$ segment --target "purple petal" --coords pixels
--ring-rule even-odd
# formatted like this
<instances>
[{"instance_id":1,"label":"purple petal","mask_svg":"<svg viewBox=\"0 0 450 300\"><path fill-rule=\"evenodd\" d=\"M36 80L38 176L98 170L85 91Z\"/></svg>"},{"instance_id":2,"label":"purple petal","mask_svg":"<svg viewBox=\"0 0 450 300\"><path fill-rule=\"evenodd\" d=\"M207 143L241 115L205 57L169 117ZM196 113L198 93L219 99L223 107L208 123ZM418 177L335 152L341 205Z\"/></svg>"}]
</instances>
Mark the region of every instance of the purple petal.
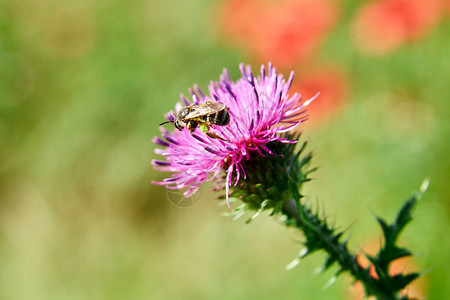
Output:
<instances>
[{"instance_id":1,"label":"purple petal","mask_svg":"<svg viewBox=\"0 0 450 300\"><path fill-rule=\"evenodd\" d=\"M155 143L161 146L168 147L169 145L171 145L158 137L156 136L151 140Z\"/></svg>"}]
</instances>

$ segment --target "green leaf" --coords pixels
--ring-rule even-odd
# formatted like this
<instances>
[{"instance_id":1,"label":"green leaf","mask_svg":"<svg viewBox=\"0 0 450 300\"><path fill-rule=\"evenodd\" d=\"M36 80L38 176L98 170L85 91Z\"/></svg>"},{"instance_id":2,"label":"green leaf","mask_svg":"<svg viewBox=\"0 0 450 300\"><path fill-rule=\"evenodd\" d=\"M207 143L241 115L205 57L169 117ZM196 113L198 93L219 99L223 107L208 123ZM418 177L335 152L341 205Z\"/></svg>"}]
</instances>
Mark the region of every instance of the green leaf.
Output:
<instances>
[{"instance_id":1,"label":"green leaf","mask_svg":"<svg viewBox=\"0 0 450 300\"><path fill-rule=\"evenodd\" d=\"M294 198L295 199L299 199L301 198L301 194L299 193L297 183L295 181L291 180L289 180L289 188Z\"/></svg>"},{"instance_id":2,"label":"green leaf","mask_svg":"<svg viewBox=\"0 0 450 300\"><path fill-rule=\"evenodd\" d=\"M406 275L400 274L391 277L391 288L395 291L399 291L403 289L407 286L413 281L419 277L421 275L418 273L411 273Z\"/></svg>"},{"instance_id":3,"label":"green leaf","mask_svg":"<svg viewBox=\"0 0 450 300\"><path fill-rule=\"evenodd\" d=\"M270 214L270 216L273 216L281 212L282 210L282 202L276 202L274 208L273 206L273 210Z\"/></svg>"},{"instance_id":4,"label":"green leaf","mask_svg":"<svg viewBox=\"0 0 450 300\"><path fill-rule=\"evenodd\" d=\"M254 185L253 188L258 190L259 189L260 189L264 188L264 184L262 183L258 183Z\"/></svg>"},{"instance_id":5,"label":"green leaf","mask_svg":"<svg viewBox=\"0 0 450 300\"><path fill-rule=\"evenodd\" d=\"M248 205L249 208L252 209L259 209L260 205L261 202L263 201L259 195L253 193L242 197L243 202Z\"/></svg>"},{"instance_id":6,"label":"green leaf","mask_svg":"<svg viewBox=\"0 0 450 300\"><path fill-rule=\"evenodd\" d=\"M271 183L276 182L273 172L272 172L268 170L264 173L265 179L266 181L264 182Z\"/></svg>"},{"instance_id":7,"label":"green leaf","mask_svg":"<svg viewBox=\"0 0 450 300\"><path fill-rule=\"evenodd\" d=\"M385 238L392 235L392 229L381 217L377 217L377 220L381 227L383 231L384 236Z\"/></svg>"},{"instance_id":8,"label":"green leaf","mask_svg":"<svg viewBox=\"0 0 450 300\"><path fill-rule=\"evenodd\" d=\"M307 154L303 157L302 158L299 162L300 166L303 166L307 164L311 161L312 157L312 153L311 152Z\"/></svg>"},{"instance_id":9,"label":"green leaf","mask_svg":"<svg viewBox=\"0 0 450 300\"><path fill-rule=\"evenodd\" d=\"M271 198L276 199L282 198L281 197L281 193L279 189L277 187L273 186L267 189L267 191Z\"/></svg>"},{"instance_id":10,"label":"green leaf","mask_svg":"<svg viewBox=\"0 0 450 300\"><path fill-rule=\"evenodd\" d=\"M321 271L321 272L325 272L328 269L336 262L337 258L333 256L329 256L325 262L323 267Z\"/></svg>"},{"instance_id":11,"label":"green leaf","mask_svg":"<svg viewBox=\"0 0 450 300\"><path fill-rule=\"evenodd\" d=\"M408 249L404 248L400 248L396 246L392 246L394 247L387 249L384 251L380 251L380 255L382 255L382 261L389 263L397 259L404 257L411 256L412 254Z\"/></svg>"},{"instance_id":12,"label":"green leaf","mask_svg":"<svg viewBox=\"0 0 450 300\"><path fill-rule=\"evenodd\" d=\"M412 211L415 206L417 202L417 197L414 195L406 202L399 212L397 216L397 218L395 224L397 228L397 236L401 231L406 225L408 223L412 220Z\"/></svg>"},{"instance_id":13,"label":"green leaf","mask_svg":"<svg viewBox=\"0 0 450 300\"><path fill-rule=\"evenodd\" d=\"M333 238L335 242L339 242L339 240L342 236L344 233L342 232L338 232L340 233L335 233Z\"/></svg>"}]
</instances>

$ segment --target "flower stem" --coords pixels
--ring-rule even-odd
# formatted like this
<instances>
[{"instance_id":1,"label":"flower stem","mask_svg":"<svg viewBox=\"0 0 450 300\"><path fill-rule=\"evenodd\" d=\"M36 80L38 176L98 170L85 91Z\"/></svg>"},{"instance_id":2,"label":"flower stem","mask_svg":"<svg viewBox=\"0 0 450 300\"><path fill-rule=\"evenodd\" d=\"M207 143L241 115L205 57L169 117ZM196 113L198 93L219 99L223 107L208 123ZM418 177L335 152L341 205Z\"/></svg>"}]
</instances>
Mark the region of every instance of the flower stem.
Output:
<instances>
[{"instance_id":1,"label":"flower stem","mask_svg":"<svg viewBox=\"0 0 450 300\"><path fill-rule=\"evenodd\" d=\"M343 272L350 272L355 279L360 281L364 286L368 295L375 295L378 299L389 300L403 299L392 293L384 291L377 280L369 274L369 270L364 268L358 263L355 255L350 253L347 247L347 243L339 241L340 233L336 234L333 229L329 228L325 221L318 219L317 214L312 214L309 208L301 204L299 200L291 199L283 202L282 214L286 215L289 223L302 231L308 239L316 241L314 245L307 245L308 249L307 254L315 251L321 249L325 250L328 254L330 263L326 263L326 268L336 261L340 266L339 274Z\"/></svg>"},{"instance_id":2,"label":"flower stem","mask_svg":"<svg viewBox=\"0 0 450 300\"><path fill-rule=\"evenodd\" d=\"M304 183L311 179L307 176L316 169L308 169L312 156L311 152L302 156L306 142L295 152L295 144L288 144L277 141L267 144L267 148L271 151L271 155L264 156L252 155L253 159L247 160L242 163L243 169L248 170L246 180L242 180L239 185L232 189L231 197L239 199L244 203L229 214L236 218L242 215L247 210L257 211L249 220L250 221L263 210L272 209L271 215L284 214L286 226L297 227L304 235L306 248L300 253L300 258L322 249L326 254L326 260L322 271L328 270L334 263L339 265L338 271L335 277L345 272L349 272L355 281L360 281L364 287L366 296L375 296L381 300L408 300L408 296L402 294L406 287L421 275L417 273L407 273L393 274L389 273L391 263L399 258L411 256L412 252L397 244L400 233L412 219L412 210L429 183L425 181L418 193L409 198L400 209L394 222L388 222L380 217L376 218L383 232L384 242L376 255L364 254L370 262L367 267L360 264L355 254L349 251L347 241L340 240L344 234L327 224L327 219L300 201L303 197L300 191ZM298 140L298 137L287 135L288 140Z\"/></svg>"}]
</instances>

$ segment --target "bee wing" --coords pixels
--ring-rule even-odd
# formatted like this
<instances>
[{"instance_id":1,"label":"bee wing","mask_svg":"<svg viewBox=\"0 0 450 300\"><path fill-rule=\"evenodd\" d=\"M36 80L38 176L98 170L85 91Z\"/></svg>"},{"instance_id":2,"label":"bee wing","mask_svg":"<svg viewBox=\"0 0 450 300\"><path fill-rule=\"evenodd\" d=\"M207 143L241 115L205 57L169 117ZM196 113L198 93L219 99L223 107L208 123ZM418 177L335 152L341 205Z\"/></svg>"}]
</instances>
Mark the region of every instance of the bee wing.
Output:
<instances>
[{"instance_id":1,"label":"bee wing","mask_svg":"<svg viewBox=\"0 0 450 300\"><path fill-rule=\"evenodd\" d=\"M210 110L215 112L220 111L226 108L226 107L223 103L210 101L206 101L206 102L202 104L202 106L208 108Z\"/></svg>"},{"instance_id":2,"label":"bee wing","mask_svg":"<svg viewBox=\"0 0 450 300\"><path fill-rule=\"evenodd\" d=\"M184 117L184 119L191 119L208 115L222 110L226 108L226 107L223 103L210 101L207 101L199 105L193 105L192 108L193 108L191 112Z\"/></svg>"},{"instance_id":3,"label":"bee wing","mask_svg":"<svg viewBox=\"0 0 450 300\"><path fill-rule=\"evenodd\" d=\"M209 108L205 107L202 105L196 105L191 108L191 112L188 113L184 118L184 119L189 120L187 119L192 119L200 117L207 115L211 113L211 111Z\"/></svg>"}]
</instances>

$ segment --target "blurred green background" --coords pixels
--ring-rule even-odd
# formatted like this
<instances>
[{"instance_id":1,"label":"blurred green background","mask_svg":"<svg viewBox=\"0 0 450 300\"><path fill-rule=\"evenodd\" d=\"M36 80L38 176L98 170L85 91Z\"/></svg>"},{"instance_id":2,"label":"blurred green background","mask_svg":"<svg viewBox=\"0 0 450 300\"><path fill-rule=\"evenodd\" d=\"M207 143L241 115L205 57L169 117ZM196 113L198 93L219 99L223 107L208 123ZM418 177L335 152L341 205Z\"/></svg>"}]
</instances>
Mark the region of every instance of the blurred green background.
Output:
<instances>
[{"instance_id":1,"label":"blurred green background","mask_svg":"<svg viewBox=\"0 0 450 300\"><path fill-rule=\"evenodd\" d=\"M175 1L64 1L0 0L0 220L0 299L352 299L349 276L345 275L327 290L323 288L333 273L315 274L323 259L321 254L312 255L290 272L284 269L301 248L302 235L263 215L247 226L244 219L233 222L220 215L228 210L217 202L206 184L197 205L184 209L171 205L164 188L150 184L167 176L152 169L150 162L157 157L151 138L159 133L158 124L188 88L197 83L205 90L210 80L218 80L222 68L227 67L234 79L238 77L238 63L247 62L258 68L266 56L255 51L259 43L247 47L227 26L239 21L222 13L229 3L203 0ZM418 254L408 263L413 269L426 271L419 288L429 299L450 299L449 260L450 165L449 161L450 29L448 14L443 13L426 32L382 53L365 53L354 40L352 29L362 3L355 1L334 2L338 10L322 38L305 57L284 58L278 70L286 74L293 68L302 83L308 82L308 71L332 63L339 68L338 88L346 91L333 98L334 85L325 80L317 85L322 97L340 104L333 110L311 108L311 123L305 125L303 134L315 155L313 164L320 167L303 191L325 211L336 225L349 230L351 248L356 250L368 243L378 243L380 235L374 216L381 215L391 220L404 200L416 190L426 177L432 181L415 214L415 220L404 233L402 242ZM263 37L267 28L250 14L246 20L255 22ZM283 47L290 47L291 42L288 36ZM313 16L321 16L322 11L316 9ZM280 57L272 57L276 67Z\"/></svg>"}]
</instances>

